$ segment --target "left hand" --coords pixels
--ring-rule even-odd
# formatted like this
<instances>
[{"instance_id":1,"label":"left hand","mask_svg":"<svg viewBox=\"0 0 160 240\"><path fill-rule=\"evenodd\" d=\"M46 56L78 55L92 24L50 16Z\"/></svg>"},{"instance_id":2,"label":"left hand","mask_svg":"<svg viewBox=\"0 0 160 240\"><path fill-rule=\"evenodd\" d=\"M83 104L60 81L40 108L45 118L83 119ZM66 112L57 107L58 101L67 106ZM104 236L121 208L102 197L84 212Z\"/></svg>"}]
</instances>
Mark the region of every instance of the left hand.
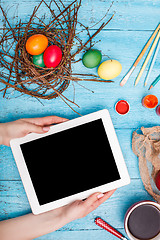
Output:
<instances>
[{"instance_id":1,"label":"left hand","mask_svg":"<svg viewBox=\"0 0 160 240\"><path fill-rule=\"evenodd\" d=\"M30 133L34 132L35 133L44 133L50 130L50 125L67 121L67 119L55 116L46 116L48 117L36 118L26 118L17 120L12 122L4 123L0 123L0 144L3 144L7 146L10 146L10 140L14 138L18 138L23 137Z\"/></svg>"}]
</instances>

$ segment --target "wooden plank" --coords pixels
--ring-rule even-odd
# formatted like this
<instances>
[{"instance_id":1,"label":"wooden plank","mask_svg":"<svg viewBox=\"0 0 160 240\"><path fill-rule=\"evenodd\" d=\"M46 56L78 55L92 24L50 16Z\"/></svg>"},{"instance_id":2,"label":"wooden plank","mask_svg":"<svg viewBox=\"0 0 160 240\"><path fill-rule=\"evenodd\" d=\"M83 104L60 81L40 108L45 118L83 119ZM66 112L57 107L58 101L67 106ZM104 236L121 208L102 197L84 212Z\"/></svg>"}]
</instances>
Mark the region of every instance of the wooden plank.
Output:
<instances>
[{"instance_id":1,"label":"wooden plank","mask_svg":"<svg viewBox=\"0 0 160 240\"><path fill-rule=\"evenodd\" d=\"M77 240L81 239L88 240L106 239L118 240L116 239L118 238L113 235L102 229L103 230L89 230L71 231L57 231L35 239L40 240L58 240L62 239L65 240ZM123 235L127 237L125 232L124 229L118 229Z\"/></svg>"},{"instance_id":2,"label":"wooden plank","mask_svg":"<svg viewBox=\"0 0 160 240\"><path fill-rule=\"evenodd\" d=\"M106 28L107 29L132 30L153 30L159 21L159 15L160 7L159 0L146 0L148 1L143 0L139 1L140 0L134 0L130 1L124 0L126 1L115 1L108 15L108 19L115 10L116 14L113 20ZM90 27L99 21L105 15L107 10L110 6L113 0L104 1L96 0L90 0L86 1L82 0L82 5L79 11L78 20L84 24ZM23 21L27 21L33 9L41 1L32 1L22 0L24 1L15 0L13 4L10 0L1 0L2 7L7 10L10 21L16 22L17 19L22 19ZM49 20L50 16L48 13L47 9L44 4L42 5L43 11L38 11L38 16L42 16L46 11L46 20ZM72 2L71 0L63 1L66 6ZM15 13L15 17L13 19L13 13ZM56 7L54 7L55 13L56 11ZM45 2L50 2L49 0ZM0 19L3 19L2 16Z\"/></svg>"},{"instance_id":3,"label":"wooden plank","mask_svg":"<svg viewBox=\"0 0 160 240\"><path fill-rule=\"evenodd\" d=\"M96 216L100 216L105 219L110 219L110 223L117 228L123 228L123 221L125 213L130 206L134 203L141 200L153 200L149 195L144 188L141 179L132 179L131 184L120 188L112 195L112 197L83 219L80 219L68 224L62 229L67 231L81 229L99 229L94 223L94 219ZM0 186L0 192L1 196L0 201L0 214L1 212L0 220L2 220L18 216L23 215L30 212L30 207L21 181L1 181Z\"/></svg>"},{"instance_id":4,"label":"wooden plank","mask_svg":"<svg viewBox=\"0 0 160 240\"><path fill-rule=\"evenodd\" d=\"M26 214L30 212L31 212L27 197L26 195L21 181L1 181L0 184L0 220L2 220L15 217Z\"/></svg>"}]
</instances>

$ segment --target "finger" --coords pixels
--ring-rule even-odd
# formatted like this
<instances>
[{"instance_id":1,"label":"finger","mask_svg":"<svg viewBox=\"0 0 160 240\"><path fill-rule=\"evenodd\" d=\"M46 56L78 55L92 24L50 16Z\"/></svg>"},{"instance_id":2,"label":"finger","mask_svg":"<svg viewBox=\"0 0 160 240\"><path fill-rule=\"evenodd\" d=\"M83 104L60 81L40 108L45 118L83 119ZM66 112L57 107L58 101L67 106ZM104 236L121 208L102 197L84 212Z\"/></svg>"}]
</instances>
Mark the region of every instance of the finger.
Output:
<instances>
[{"instance_id":1,"label":"finger","mask_svg":"<svg viewBox=\"0 0 160 240\"><path fill-rule=\"evenodd\" d=\"M86 207L88 206L88 207L92 205L94 202L98 200L98 196L102 194L103 193L98 192L96 193L95 193L91 195L83 202Z\"/></svg>"},{"instance_id":2,"label":"finger","mask_svg":"<svg viewBox=\"0 0 160 240\"><path fill-rule=\"evenodd\" d=\"M46 116L48 117L36 118L26 118L21 120L32 123L38 125L42 126L49 125L57 123L61 123L66 121L69 119L59 117L57 116Z\"/></svg>"},{"instance_id":3,"label":"finger","mask_svg":"<svg viewBox=\"0 0 160 240\"><path fill-rule=\"evenodd\" d=\"M116 189L109 191L103 194L104 195L100 198L98 199L100 200L98 200L100 204L101 204L111 197L116 190Z\"/></svg>"},{"instance_id":4,"label":"finger","mask_svg":"<svg viewBox=\"0 0 160 240\"><path fill-rule=\"evenodd\" d=\"M94 210L98 207L109 198L111 197L111 196L115 191L116 190L111 190L111 191L104 193L96 193L90 196L86 201L89 200L87 203L86 207L88 207L88 213Z\"/></svg>"},{"instance_id":5,"label":"finger","mask_svg":"<svg viewBox=\"0 0 160 240\"><path fill-rule=\"evenodd\" d=\"M94 202L98 200L99 202L103 202L107 200L107 199L111 197L111 196L115 191L116 189L109 191L105 193L102 193L98 192L91 195L84 201L85 204L89 206L90 205L94 203Z\"/></svg>"},{"instance_id":6,"label":"finger","mask_svg":"<svg viewBox=\"0 0 160 240\"><path fill-rule=\"evenodd\" d=\"M95 193L90 196L83 202L83 206L85 209L86 216L88 214L97 208L101 203L100 204L99 200L103 195L104 197L104 194L99 192Z\"/></svg>"},{"instance_id":7,"label":"finger","mask_svg":"<svg viewBox=\"0 0 160 240\"><path fill-rule=\"evenodd\" d=\"M39 126L31 123L27 123L27 121L24 125L23 123L23 131L25 135L29 133L43 133L48 131L49 130L49 126L48 128L46 127Z\"/></svg>"}]
</instances>

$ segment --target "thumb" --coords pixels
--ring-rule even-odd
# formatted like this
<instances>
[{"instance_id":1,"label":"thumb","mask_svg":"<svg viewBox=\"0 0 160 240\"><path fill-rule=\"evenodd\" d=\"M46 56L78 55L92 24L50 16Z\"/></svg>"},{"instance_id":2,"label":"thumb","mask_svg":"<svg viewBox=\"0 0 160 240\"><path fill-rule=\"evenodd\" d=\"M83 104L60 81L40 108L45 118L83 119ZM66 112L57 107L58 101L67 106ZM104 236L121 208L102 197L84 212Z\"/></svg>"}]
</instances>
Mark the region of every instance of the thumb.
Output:
<instances>
[{"instance_id":1,"label":"thumb","mask_svg":"<svg viewBox=\"0 0 160 240\"><path fill-rule=\"evenodd\" d=\"M24 132L25 135L29 133L44 133L49 131L50 127L46 127L40 126L27 122L25 122L24 126L23 124Z\"/></svg>"}]
</instances>

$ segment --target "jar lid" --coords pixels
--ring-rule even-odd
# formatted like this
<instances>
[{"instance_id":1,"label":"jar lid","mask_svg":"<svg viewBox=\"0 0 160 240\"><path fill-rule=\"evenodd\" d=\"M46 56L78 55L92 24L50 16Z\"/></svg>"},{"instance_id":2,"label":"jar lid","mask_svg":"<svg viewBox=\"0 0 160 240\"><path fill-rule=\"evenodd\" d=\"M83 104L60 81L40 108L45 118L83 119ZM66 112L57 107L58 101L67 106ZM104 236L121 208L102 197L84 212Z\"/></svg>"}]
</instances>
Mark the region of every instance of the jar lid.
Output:
<instances>
[{"instance_id":1,"label":"jar lid","mask_svg":"<svg viewBox=\"0 0 160 240\"><path fill-rule=\"evenodd\" d=\"M130 107L128 102L124 100L121 100L117 102L115 106L115 109L118 114L123 115L127 114L129 111Z\"/></svg>"}]
</instances>

